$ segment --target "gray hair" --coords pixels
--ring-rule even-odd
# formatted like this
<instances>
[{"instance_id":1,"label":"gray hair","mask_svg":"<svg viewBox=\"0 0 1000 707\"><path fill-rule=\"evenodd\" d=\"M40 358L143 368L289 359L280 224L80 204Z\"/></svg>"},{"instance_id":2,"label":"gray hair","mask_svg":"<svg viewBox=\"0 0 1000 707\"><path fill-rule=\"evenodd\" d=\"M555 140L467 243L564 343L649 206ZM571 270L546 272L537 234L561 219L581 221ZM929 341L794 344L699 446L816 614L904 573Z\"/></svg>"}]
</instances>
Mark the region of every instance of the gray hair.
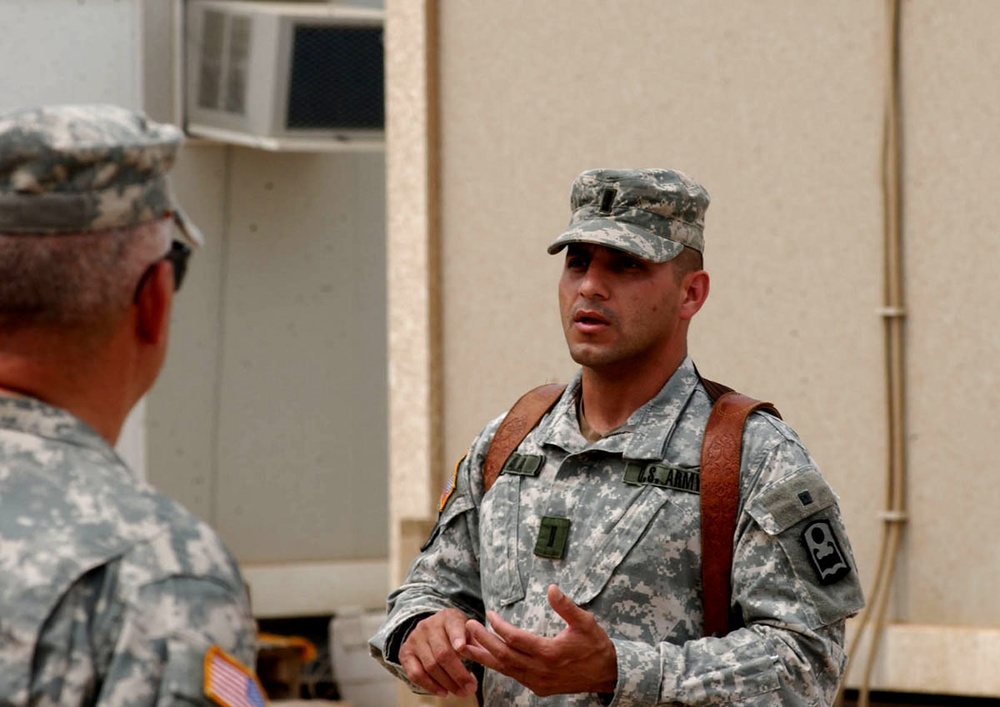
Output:
<instances>
[{"instance_id":1,"label":"gray hair","mask_svg":"<svg viewBox=\"0 0 1000 707\"><path fill-rule=\"evenodd\" d=\"M168 218L133 226L101 231L65 234L18 234L0 233L0 325L8 329L27 327L100 327L114 321L133 301L135 289L143 272L168 250L171 234L171 223Z\"/></svg>"}]
</instances>

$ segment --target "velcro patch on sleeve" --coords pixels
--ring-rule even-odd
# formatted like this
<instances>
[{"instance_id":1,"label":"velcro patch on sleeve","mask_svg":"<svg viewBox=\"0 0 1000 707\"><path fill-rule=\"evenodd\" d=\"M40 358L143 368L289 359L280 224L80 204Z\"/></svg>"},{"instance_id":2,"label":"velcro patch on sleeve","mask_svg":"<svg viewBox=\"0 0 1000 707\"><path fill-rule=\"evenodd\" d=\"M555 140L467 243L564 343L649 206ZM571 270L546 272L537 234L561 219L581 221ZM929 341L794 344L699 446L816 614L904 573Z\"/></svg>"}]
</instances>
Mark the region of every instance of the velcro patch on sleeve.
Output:
<instances>
[{"instance_id":1,"label":"velcro patch on sleeve","mask_svg":"<svg viewBox=\"0 0 1000 707\"><path fill-rule=\"evenodd\" d=\"M836 504L836 497L823 479L819 471L813 467L804 467L766 489L758 496L748 503L747 510L767 533L774 535L779 534L808 518Z\"/></svg>"},{"instance_id":2,"label":"velcro patch on sleeve","mask_svg":"<svg viewBox=\"0 0 1000 707\"><path fill-rule=\"evenodd\" d=\"M253 672L216 645L211 645L204 655L204 695L221 707L264 707L266 701L262 687Z\"/></svg>"},{"instance_id":3,"label":"velcro patch on sleeve","mask_svg":"<svg viewBox=\"0 0 1000 707\"><path fill-rule=\"evenodd\" d=\"M807 619L811 627L826 625L856 613L863 607L864 602L849 541L840 515L836 497L816 468L803 467L765 489L747 503L746 510L766 535L774 539L759 538L761 552L766 553L771 542L780 545L794 575L801 583L801 597L811 605L813 616Z\"/></svg>"}]
</instances>

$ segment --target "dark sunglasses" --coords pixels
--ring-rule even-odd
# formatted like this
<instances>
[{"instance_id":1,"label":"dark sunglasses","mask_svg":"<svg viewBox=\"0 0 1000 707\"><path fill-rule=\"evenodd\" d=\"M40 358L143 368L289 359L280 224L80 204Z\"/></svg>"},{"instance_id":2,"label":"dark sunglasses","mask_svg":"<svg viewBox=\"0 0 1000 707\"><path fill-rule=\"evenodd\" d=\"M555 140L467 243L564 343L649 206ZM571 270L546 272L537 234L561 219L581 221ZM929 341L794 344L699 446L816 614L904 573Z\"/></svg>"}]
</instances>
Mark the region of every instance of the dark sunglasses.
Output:
<instances>
[{"instance_id":1,"label":"dark sunglasses","mask_svg":"<svg viewBox=\"0 0 1000 707\"><path fill-rule=\"evenodd\" d=\"M172 265L174 276L174 292L179 291L183 282L186 273L188 261L191 253L191 248L184 243L177 240L173 240L169 251L160 259L151 264L144 272L137 285L135 293L134 300L138 300L139 293L150 275L153 269L160 261L165 260L169 261Z\"/></svg>"}]
</instances>

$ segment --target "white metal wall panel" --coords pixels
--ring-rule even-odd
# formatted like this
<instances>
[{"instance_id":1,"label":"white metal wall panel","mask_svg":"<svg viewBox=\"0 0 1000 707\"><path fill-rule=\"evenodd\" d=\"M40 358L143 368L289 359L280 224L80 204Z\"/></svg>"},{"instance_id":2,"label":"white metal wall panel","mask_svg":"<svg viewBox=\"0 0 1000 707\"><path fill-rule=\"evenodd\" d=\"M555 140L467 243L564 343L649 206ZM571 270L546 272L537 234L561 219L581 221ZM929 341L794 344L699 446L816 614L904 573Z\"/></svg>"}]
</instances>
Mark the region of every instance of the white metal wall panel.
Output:
<instances>
[{"instance_id":1,"label":"white metal wall panel","mask_svg":"<svg viewBox=\"0 0 1000 707\"><path fill-rule=\"evenodd\" d=\"M0 5L0 25L5 35L0 45L0 66L5 67L0 79L0 109L45 103L107 102L135 108L141 106L139 0L4 0Z\"/></svg>"}]
</instances>

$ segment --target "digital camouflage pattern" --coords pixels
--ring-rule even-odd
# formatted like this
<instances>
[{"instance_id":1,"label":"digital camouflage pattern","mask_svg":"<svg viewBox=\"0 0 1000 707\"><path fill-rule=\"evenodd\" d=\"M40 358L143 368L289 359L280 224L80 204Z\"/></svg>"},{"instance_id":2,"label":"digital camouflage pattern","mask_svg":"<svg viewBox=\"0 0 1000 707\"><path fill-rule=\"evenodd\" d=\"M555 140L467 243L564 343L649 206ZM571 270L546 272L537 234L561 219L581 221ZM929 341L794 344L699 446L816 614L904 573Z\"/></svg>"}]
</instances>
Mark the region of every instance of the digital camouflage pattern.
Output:
<instances>
[{"instance_id":1,"label":"digital camouflage pattern","mask_svg":"<svg viewBox=\"0 0 1000 707\"><path fill-rule=\"evenodd\" d=\"M423 616L451 606L482 622L488 608L513 624L539 635L554 636L566 625L547 603L546 590L552 582L595 617L613 640L618 656L618 681L611 705L626 707L661 704L823 705L832 701L845 665L844 620L864 606L860 585L835 496L793 430L780 420L760 412L752 415L745 430L739 518L734 542L733 601L746 626L722 638L702 638L700 510L697 479L702 439L711 404L691 361L686 359L655 398L634 412L622 427L590 445L580 433L575 401L581 384L579 376L513 455L490 492L483 496L482 465L499 418L482 430L459 469L455 489L421 555L414 561L403 584L388 597L389 616L369 644L374 657L405 681L397 651L410 626ZM595 693L539 698L512 679L487 670L484 682L486 705L603 705ZM570 520L561 559L538 553L545 517ZM810 530L823 528L830 545L818 549ZM842 564L828 562L839 551Z\"/></svg>"},{"instance_id":2,"label":"digital camouflage pattern","mask_svg":"<svg viewBox=\"0 0 1000 707\"><path fill-rule=\"evenodd\" d=\"M547 251L553 255L570 243L594 243L625 251L650 262L665 263L677 256L685 245L704 253L704 217L709 204L709 194L696 180L681 172L667 169L625 170L598 169L583 172L574 181L571 193L571 217L566 231L550 244Z\"/></svg>"},{"instance_id":3,"label":"digital camouflage pattern","mask_svg":"<svg viewBox=\"0 0 1000 707\"><path fill-rule=\"evenodd\" d=\"M203 694L203 660L212 643L250 667L255 663L256 631L244 586L236 564L214 532L169 499L133 477L115 453L96 432L70 414L32 399L0 397L0 700L5 705L105 705L109 706L210 704Z\"/></svg>"},{"instance_id":4,"label":"digital camouflage pattern","mask_svg":"<svg viewBox=\"0 0 1000 707\"><path fill-rule=\"evenodd\" d=\"M196 246L202 243L202 236L171 198L167 177L182 141L182 133L174 126L156 123L140 113L110 105L64 105L22 109L0 114L0 233L74 233L128 227L172 215L186 239Z\"/></svg>"}]
</instances>

